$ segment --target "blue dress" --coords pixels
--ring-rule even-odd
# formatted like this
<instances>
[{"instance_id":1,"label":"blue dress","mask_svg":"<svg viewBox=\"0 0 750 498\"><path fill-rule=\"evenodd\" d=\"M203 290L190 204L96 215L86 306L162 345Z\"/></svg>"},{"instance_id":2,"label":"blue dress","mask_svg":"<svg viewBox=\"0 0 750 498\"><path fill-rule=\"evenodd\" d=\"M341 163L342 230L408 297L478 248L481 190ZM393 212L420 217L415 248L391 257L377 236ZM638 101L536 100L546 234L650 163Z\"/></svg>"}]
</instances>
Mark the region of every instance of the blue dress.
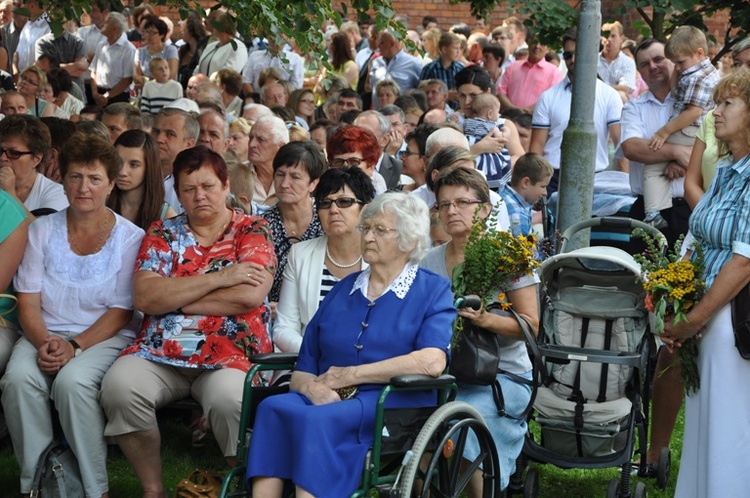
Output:
<instances>
[{"instance_id":1,"label":"blue dress","mask_svg":"<svg viewBox=\"0 0 750 498\"><path fill-rule=\"evenodd\" d=\"M263 476L287 479L319 498L348 496L358 488L366 454L373 441L375 408L381 385L361 385L358 395L350 400L315 407L304 395L294 392L269 398L260 404L249 451L247 477ZM374 301L374 305L358 290L353 290L358 274L349 275L331 290L307 327L296 369L316 375L324 373L332 366L349 366L373 363L429 347L439 348L448 354L452 324L455 314L449 280L420 268L402 299L392 289ZM435 393L408 392L389 395L387 403L388 407L413 407L435 405Z\"/></svg>"}]
</instances>

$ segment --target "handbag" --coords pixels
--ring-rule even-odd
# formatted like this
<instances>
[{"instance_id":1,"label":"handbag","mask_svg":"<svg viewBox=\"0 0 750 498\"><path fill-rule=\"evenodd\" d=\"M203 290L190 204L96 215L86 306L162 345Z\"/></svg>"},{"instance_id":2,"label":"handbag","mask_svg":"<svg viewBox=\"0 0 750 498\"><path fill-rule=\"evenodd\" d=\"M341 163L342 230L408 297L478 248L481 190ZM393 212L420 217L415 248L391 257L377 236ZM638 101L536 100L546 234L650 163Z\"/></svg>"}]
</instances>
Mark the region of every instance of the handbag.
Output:
<instances>
[{"instance_id":1,"label":"handbag","mask_svg":"<svg viewBox=\"0 0 750 498\"><path fill-rule=\"evenodd\" d=\"M218 498L222 485L222 477L218 472L196 469L191 471L187 478L181 480L176 486L174 498Z\"/></svg>"},{"instance_id":2,"label":"handbag","mask_svg":"<svg viewBox=\"0 0 750 498\"><path fill-rule=\"evenodd\" d=\"M48 498L81 498L85 495L77 460L67 442L53 441L43 452L37 465L32 483L31 498L37 497Z\"/></svg>"},{"instance_id":3,"label":"handbag","mask_svg":"<svg viewBox=\"0 0 750 498\"><path fill-rule=\"evenodd\" d=\"M739 352L742 358L750 360L750 284L747 284L735 297L731 303L731 308L733 329L735 340L735 345Z\"/></svg>"},{"instance_id":4,"label":"handbag","mask_svg":"<svg viewBox=\"0 0 750 498\"><path fill-rule=\"evenodd\" d=\"M464 319L463 330L458 336L456 346L452 351L448 373L461 382L477 385L494 385L498 371L499 352L501 348L500 337L496 334L485 329L472 324L470 320ZM486 307L486 311L500 316L513 316L518 322L530 347L536 347L536 340L530 330L530 326L526 320L515 312L512 308L508 311L503 310L499 304L493 303Z\"/></svg>"}]
</instances>

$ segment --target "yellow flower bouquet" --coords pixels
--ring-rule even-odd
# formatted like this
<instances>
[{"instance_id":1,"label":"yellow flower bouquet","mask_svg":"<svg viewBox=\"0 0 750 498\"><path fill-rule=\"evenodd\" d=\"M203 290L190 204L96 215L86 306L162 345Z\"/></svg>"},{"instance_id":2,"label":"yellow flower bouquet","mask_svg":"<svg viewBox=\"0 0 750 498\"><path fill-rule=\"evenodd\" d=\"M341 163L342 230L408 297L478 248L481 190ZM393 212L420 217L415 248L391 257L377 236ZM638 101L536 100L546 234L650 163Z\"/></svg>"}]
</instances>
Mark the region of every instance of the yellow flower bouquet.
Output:
<instances>
[{"instance_id":1,"label":"yellow flower bouquet","mask_svg":"<svg viewBox=\"0 0 750 498\"><path fill-rule=\"evenodd\" d=\"M641 265L643 276L643 287L646 293L645 306L654 316L654 334L664 333L664 317L674 315L675 324L687 320L687 314L703 296L705 292L705 283L702 279L704 265L701 247L695 242L691 247L695 254L691 260L681 258L682 238L678 240L673 250L665 254L658 245L654 238L638 229L633 233L643 238L647 245L647 249L644 254L635 256L636 261ZM681 367L681 374L684 388L687 394L696 393L700 386L700 380L697 365L698 341L695 337L686 340L678 350L677 360Z\"/></svg>"},{"instance_id":2,"label":"yellow flower bouquet","mask_svg":"<svg viewBox=\"0 0 750 498\"><path fill-rule=\"evenodd\" d=\"M455 296L477 295L485 308L496 299L505 310L510 307L503 293L497 294L498 289L505 290L512 281L526 275L530 275L539 264L534 255L536 243L534 236L514 236L509 232L486 227L496 227L494 212L487 221L475 217L470 235L464 250L464 261L455 267L452 274L452 289ZM452 346L456 345L458 336L463 329L463 318L459 317L454 323Z\"/></svg>"}]
</instances>

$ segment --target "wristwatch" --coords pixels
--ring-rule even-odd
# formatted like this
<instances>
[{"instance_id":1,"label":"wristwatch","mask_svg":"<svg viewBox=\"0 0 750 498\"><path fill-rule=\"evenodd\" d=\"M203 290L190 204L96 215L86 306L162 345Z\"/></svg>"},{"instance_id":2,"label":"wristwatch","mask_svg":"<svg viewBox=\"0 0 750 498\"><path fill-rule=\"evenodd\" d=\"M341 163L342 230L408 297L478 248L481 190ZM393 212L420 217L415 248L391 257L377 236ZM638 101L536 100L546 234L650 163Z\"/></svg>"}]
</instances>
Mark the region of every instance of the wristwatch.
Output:
<instances>
[{"instance_id":1,"label":"wristwatch","mask_svg":"<svg viewBox=\"0 0 750 498\"><path fill-rule=\"evenodd\" d=\"M74 349L74 353L73 357L75 357L79 356L82 352L83 351L80 345L74 340L67 341L71 344Z\"/></svg>"}]
</instances>

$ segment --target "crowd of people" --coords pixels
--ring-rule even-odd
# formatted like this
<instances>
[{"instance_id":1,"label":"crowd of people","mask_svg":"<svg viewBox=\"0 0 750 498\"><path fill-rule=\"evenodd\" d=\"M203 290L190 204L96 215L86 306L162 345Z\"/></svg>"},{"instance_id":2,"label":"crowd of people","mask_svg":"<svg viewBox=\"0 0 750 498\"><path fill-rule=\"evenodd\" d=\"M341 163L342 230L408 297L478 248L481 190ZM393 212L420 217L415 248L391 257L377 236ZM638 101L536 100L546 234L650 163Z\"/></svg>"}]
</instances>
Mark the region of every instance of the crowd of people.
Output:
<instances>
[{"instance_id":1,"label":"crowd of people","mask_svg":"<svg viewBox=\"0 0 750 498\"><path fill-rule=\"evenodd\" d=\"M498 448L503 489L514 470L527 426L515 417L530 401L530 367L518 322L480 310L454 309L450 278L463 256L473 224L526 236L545 219L541 199L556 197L563 134L568 125L576 62L576 30L569 30L560 41L561 53L549 50L523 21L511 16L494 29L457 24L449 28L428 17L407 36L421 51L367 22L322 25L330 66L324 69L312 54L297 54L292 42L238 33L234 16L219 8L204 18L192 12L176 26L147 3L125 12L102 0L92 1L85 24L69 20L62 36L53 36L41 1L4 0L0 5L0 262L0 314L0 385L4 415L21 472L20 493L28 495L41 453L62 434L78 460L86 497L108 497L107 437L116 441L142 485L144 498L165 496L156 410L190 396L203 407L191 429L196 445L212 433L229 465L236 463L242 393L250 355L275 351L300 353L289 393L260 404L246 473L257 497L281 496L286 478L295 484L298 496L345 496L354 491L371 437L378 388L395 374L441 375L450 359L451 322L459 315L503 337L498 376L508 416L499 414L491 388L460 383L458 396L482 412ZM706 36L694 27L678 27L668 40L628 40L621 22L603 24L593 120L597 133L594 214L625 212L662 230L671 241L690 230L705 251L708 292L682 323L667 322L664 342L676 348L687 338L702 333L700 393L689 398L677 496L739 496L750 483L743 453L750 397L741 394L750 366L734 352L729 301L750 279L750 190L750 38L733 44L731 71L712 66ZM649 465L669 442L683 396L677 367L655 378ZM499 291L534 328L539 327L538 279L530 275ZM391 405L407 407L435 403L426 395L394 396ZM660 350L658 371L673 362L673 348ZM469 496L481 496L481 471L469 487ZM473 459L480 450L469 443L464 458Z\"/></svg>"}]
</instances>

